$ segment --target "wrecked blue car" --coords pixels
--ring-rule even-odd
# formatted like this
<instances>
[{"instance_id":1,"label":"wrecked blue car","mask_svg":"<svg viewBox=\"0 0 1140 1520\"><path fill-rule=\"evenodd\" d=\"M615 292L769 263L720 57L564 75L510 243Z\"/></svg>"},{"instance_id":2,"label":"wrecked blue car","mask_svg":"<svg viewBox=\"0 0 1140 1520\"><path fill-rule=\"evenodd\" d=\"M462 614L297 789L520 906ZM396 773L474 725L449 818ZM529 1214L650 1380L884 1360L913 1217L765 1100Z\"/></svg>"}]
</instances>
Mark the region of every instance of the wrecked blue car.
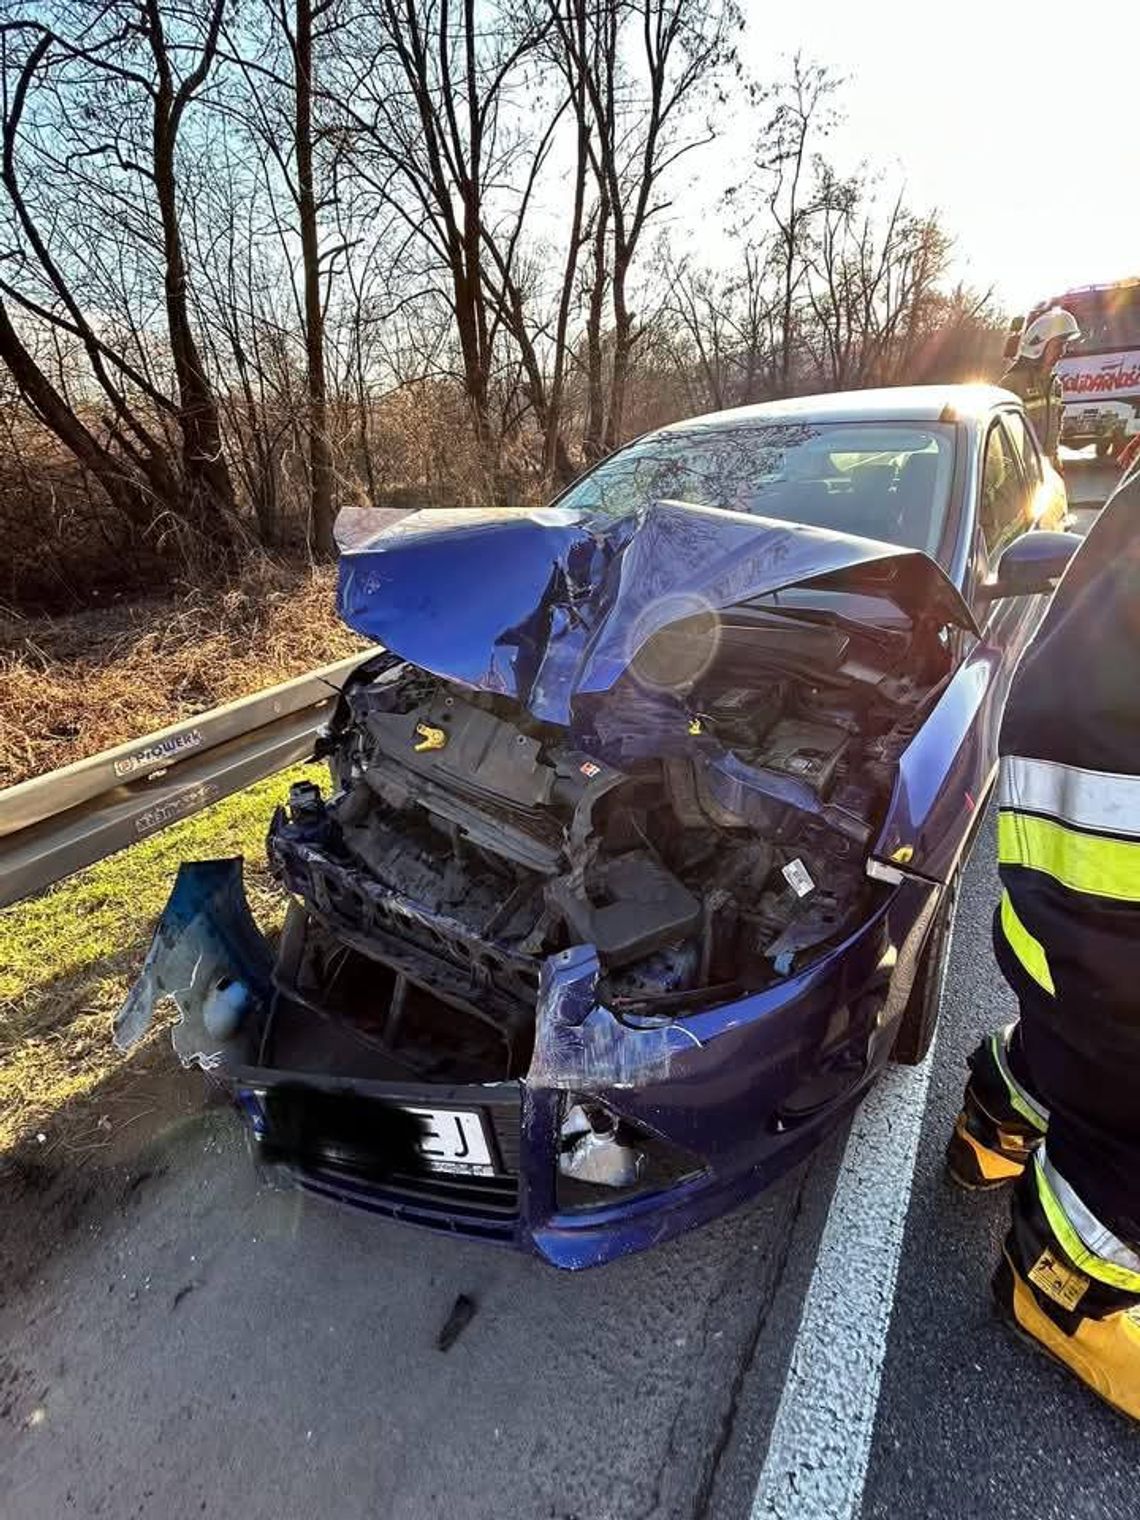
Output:
<instances>
[{"instance_id":1,"label":"wrecked blue car","mask_svg":"<svg viewBox=\"0 0 1140 1520\"><path fill-rule=\"evenodd\" d=\"M332 782L296 784L269 826L268 859L291 900L280 941L269 945L248 913L236 860L184 865L141 978L118 1019L123 1045L140 1037L160 996L173 994L182 1013L173 1035L181 1059L216 1074L234 1094L263 1159L312 1192L394 1218L533 1251L562 1268L595 1265L717 1216L761 1189L844 1118L889 1058L921 1061L933 1034L958 876L992 783L1000 708L1013 666L1077 540L1042 530L1064 513L1063 488L1041 460L1014 397L947 389L845 396L723 414L656 433L609 458L545 511L417 512L376 531L366 513L343 546L338 607L346 622L383 648L351 676L319 745Z\"/></svg>"}]
</instances>

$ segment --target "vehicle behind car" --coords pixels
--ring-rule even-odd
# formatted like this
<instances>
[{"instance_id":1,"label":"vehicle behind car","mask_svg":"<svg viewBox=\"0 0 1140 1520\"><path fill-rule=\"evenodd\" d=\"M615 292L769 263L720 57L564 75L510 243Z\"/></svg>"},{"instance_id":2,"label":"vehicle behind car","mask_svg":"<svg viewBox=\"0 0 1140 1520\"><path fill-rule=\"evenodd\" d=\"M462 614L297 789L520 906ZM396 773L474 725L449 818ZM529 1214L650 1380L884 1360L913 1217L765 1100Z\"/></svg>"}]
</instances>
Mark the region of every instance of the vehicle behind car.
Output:
<instances>
[{"instance_id":1,"label":"vehicle behind car","mask_svg":"<svg viewBox=\"0 0 1140 1520\"><path fill-rule=\"evenodd\" d=\"M1024 320L1025 327L1049 307L1061 307L1071 312L1081 328L1081 338L1070 343L1056 370L1063 383L1065 403L1061 435L1062 444L1077 449L1095 444L1099 457L1118 452L1130 438L1140 435L1140 278L1110 284L1077 288L1036 305ZM1010 348L1016 349L1016 336L1023 328L1019 318L1011 326Z\"/></svg>"}]
</instances>

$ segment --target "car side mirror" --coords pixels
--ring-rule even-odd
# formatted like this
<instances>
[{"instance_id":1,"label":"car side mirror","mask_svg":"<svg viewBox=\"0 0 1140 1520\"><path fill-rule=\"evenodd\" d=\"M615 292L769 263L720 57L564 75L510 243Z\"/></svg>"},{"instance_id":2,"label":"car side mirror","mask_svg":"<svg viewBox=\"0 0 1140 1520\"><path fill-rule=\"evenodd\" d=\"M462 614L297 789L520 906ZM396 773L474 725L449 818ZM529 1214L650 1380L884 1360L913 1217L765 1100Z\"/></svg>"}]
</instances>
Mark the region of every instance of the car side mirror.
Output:
<instances>
[{"instance_id":1,"label":"car side mirror","mask_svg":"<svg viewBox=\"0 0 1140 1520\"><path fill-rule=\"evenodd\" d=\"M1011 597L1050 593L1082 542L1078 536L1062 532L1040 531L1024 533L1007 546L998 562L996 578L978 587L978 596L983 602Z\"/></svg>"}]
</instances>

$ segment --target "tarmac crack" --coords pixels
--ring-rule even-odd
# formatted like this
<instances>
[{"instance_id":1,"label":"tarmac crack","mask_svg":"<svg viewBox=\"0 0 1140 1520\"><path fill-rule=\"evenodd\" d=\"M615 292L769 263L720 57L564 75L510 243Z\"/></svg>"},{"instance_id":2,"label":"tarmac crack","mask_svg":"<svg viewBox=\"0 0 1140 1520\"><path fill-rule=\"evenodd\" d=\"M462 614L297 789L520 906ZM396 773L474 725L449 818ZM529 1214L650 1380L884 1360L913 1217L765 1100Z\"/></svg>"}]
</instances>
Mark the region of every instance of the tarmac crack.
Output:
<instances>
[{"instance_id":1,"label":"tarmac crack","mask_svg":"<svg viewBox=\"0 0 1140 1520\"><path fill-rule=\"evenodd\" d=\"M794 1196L788 1225L767 1294L763 1298L760 1309L737 1365L730 1387L729 1396L721 1416L717 1436L703 1470L690 1512L690 1520L708 1520L712 1498L723 1460L734 1435L741 1396L749 1373L754 1364L757 1350L785 1276L798 1224L803 1212L805 1196L816 1167L814 1156L806 1169Z\"/></svg>"},{"instance_id":2,"label":"tarmac crack","mask_svg":"<svg viewBox=\"0 0 1140 1520\"><path fill-rule=\"evenodd\" d=\"M709 1457L705 1461L689 1512L689 1520L707 1520L711 1500L724 1456L732 1440L741 1394L784 1278L798 1223L803 1212L805 1196L817 1166L814 1156L808 1163L793 1197L783 1238L783 1246L776 1259L767 1290L760 1299L759 1310L737 1362ZM661 1515L665 1479L677 1454L676 1439L678 1429L687 1412L687 1401L681 1400L671 1420L662 1458L658 1466L652 1498L635 1520L653 1520ZM731 1269L726 1273L720 1290L709 1299L701 1318L701 1346L706 1348L717 1309L734 1285Z\"/></svg>"}]
</instances>

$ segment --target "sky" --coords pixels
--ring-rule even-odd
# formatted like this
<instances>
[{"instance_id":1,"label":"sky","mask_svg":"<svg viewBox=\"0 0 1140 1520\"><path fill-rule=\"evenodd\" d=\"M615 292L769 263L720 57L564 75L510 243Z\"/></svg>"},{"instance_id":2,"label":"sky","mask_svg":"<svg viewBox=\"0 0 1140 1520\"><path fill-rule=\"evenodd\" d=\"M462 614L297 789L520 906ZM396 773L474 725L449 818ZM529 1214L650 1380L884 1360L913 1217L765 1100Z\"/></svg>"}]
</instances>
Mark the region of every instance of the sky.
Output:
<instances>
[{"instance_id":1,"label":"sky","mask_svg":"<svg viewBox=\"0 0 1140 1520\"><path fill-rule=\"evenodd\" d=\"M958 242L957 271L1016 311L1071 287L1140 275L1140 11L1135 0L1100 0L1063 6L1056 0L956 0L941 7L911 0L741 0L747 20L740 46L744 60L761 78L772 78L797 49L845 76L845 122L836 139L849 163L864 159L905 183L914 210L937 209Z\"/></svg>"}]
</instances>

